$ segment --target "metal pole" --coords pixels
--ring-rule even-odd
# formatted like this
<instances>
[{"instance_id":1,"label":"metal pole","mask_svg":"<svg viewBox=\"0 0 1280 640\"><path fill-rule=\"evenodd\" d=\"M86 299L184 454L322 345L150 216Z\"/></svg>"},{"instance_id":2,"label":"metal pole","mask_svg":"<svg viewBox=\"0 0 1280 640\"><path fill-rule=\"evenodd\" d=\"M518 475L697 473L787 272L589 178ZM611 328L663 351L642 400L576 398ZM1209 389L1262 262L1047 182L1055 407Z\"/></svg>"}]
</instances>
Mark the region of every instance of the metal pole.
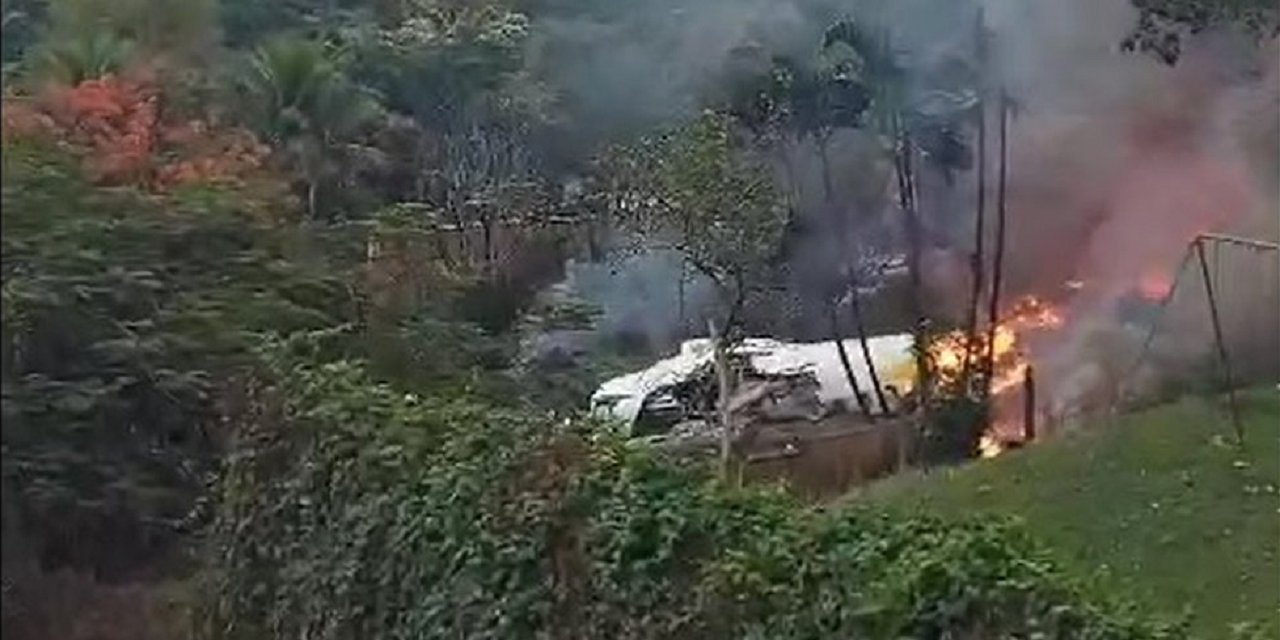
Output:
<instances>
[{"instance_id":1,"label":"metal pole","mask_svg":"<svg viewBox=\"0 0 1280 640\"><path fill-rule=\"evenodd\" d=\"M1229 401L1231 416L1238 442L1243 443L1244 434L1235 392L1235 387L1228 354L1223 337L1217 305L1207 260L1205 255L1203 238L1198 238L1196 242L1196 249L1208 301L1217 350L1222 368Z\"/></svg>"},{"instance_id":2,"label":"metal pole","mask_svg":"<svg viewBox=\"0 0 1280 640\"><path fill-rule=\"evenodd\" d=\"M1124 376L1120 378L1121 382L1131 379L1143 361L1153 342L1155 336L1159 329L1166 310L1173 298L1180 284L1188 262L1192 259L1193 247L1198 243L1194 241L1187 246L1171 285L1160 302L1157 314L1150 327L1137 356L1127 370ZM1113 412L1117 407L1112 405Z\"/></svg>"},{"instance_id":3,"label":"metal pole","mask_svg":"<svg viewBox=\"0 0 1280 640\"><path fill-rule=\"evenodd\" d=\"M1280 250L1280 244L1270 242L1215 233L1202 233L1197 238L1221 242L1229 243L1260 250Z\"/></svg>"}]
</instances>

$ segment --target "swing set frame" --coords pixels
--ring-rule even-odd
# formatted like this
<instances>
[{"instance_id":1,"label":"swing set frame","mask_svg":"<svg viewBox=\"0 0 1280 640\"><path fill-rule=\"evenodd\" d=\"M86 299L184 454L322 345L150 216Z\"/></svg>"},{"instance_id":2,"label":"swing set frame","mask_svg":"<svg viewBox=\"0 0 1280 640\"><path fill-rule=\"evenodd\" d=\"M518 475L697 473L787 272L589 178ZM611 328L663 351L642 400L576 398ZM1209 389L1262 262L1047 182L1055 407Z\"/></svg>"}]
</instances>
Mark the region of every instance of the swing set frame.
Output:
<instances>
[{"instance_id":1,"label":"swing set frame","mask_svg":"<svg viewBox=\"0 0 1280 640\"><path fill-rule=\"evenodd\" d=\"M1226 345L1217 298L1206 253L1206 246L1211 244L1215 246L1230 245L1242 247L1255 252L1274 252L1280 261L1280 243L1215 233L1202 233L1189 242L1172 285L1161 300L1158 314L1152 324L1136 359L1124 379L1128 379L1145 360L1168 306L1175 294L1188 264L1194 259L1198 264L1206 295L1213 332L1216 352L1222 374L1222 384L1228 398L1229 411L1237 442L1243 444L1244 432L1231 360Z\"/></svg>"}]
</instances>

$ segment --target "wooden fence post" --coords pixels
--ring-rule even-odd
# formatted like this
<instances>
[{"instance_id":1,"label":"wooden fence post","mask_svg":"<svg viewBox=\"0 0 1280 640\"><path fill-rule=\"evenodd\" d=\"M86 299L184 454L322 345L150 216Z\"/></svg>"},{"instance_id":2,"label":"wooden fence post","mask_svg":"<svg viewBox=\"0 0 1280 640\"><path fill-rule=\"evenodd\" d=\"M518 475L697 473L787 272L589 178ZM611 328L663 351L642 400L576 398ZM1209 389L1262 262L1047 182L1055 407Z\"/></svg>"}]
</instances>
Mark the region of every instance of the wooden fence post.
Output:
<instances>
[{"instance_id":1,"label":"wooden fence post","mask_svg":"<svg viewBox=\"0 0 1280 640\"><path fill-rule=\"evenodd\" d=\"M1024 442L1027 443L1033 442L1036 438L1036 392L1034 374L1034 369L1030 364L1025 369L1024 380Z\"/></svg>"}]
</instances>

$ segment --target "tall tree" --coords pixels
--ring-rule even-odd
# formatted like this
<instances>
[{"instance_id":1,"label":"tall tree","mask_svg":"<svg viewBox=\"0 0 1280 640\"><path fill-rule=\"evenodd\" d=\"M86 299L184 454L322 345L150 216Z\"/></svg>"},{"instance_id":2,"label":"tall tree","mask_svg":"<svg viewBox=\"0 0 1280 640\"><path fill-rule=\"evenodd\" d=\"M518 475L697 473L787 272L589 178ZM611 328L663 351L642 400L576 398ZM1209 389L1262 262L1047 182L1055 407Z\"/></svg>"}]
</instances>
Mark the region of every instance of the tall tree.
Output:
<instances>
[{"instance_id":1,"label":"tall tree","mask_svg":"<svg viewBox=\"0 0 1280 640\"><path fill-rule=\"evenodd\" d=\"M735 388L728 355L747 297L769 282L786 220L784 201L774 188L771 173L742 140L733 117L708 110L689 124L618 151L606 159L606 172L614 186L611 190L614 217L621 227L647 242L675 249L714 286L721 300L721 318L708 324L715 353L721 433L721 471L728 472L730 446L736 432L729 403Z\"/></svg>"},{"instance_id":2,"label":"tall tree","mask_svg":"<svg viewBox=\"0 0 1280 640\"><path fill-rule=\"evenodd\" d=\"M47 3L43 0L3 0L0 4L0 58L7 70L13 65L19 64L30 48L38 42L38 38L47 18Z\"/></svg>"},{"instance_id":3,"label":"tall tree","mask_svg":"<svg viewBox=\"0 0 1280 640\"><path fill-rule=\"evenodd\" d=\"M983 14L980 9L975 21L975 58L977 62L977 99L975 113L977 136L977 157L974 249L971 259L971 292L967 311L965 356L960 381L961 386L966 392L970 389L972 369L975 356L982 357L974 352L978 344L979 318L979 309L985 288L986 187L986 145L987 137L986 90L987 38Z\"/></svg>"},{"instance_id":4,"label":"tall tree","mask_svg":"<svg viewBox=\"0 0 1280 640\"><path fill-rule=\"evenodd\" d=\"M48 31L44 41L55 46L68 42L108 37L133 43L148 65L181 67L207 57L213 49L217 31L216 5L213 0L50 0L48 7Z\"/></svg>"},{"instance_id":5,"label":"tall tree","mask_svg":"<svg viewBox=\"0 0 1280 640\"><path fill-rule=\"evenodd\" d=\"M1128 51L1141 51L1155 56L1168 64L1175 64L1181 56L1184 38L1211 29L1226 28L1238 31L1259 40L1280 37L1280 8L1274 0L1129 0L1138 11L1138 20L1121 45Z\"/></svg>"},{"instance_id":6,"label":"tall tree","mask_svg":"<svg viewBox=\"0 0 1280 640\"><path fill-rule=\"evenodd\" d=\"M408 116L413 125L412 142L399 158L413 174L410 191L397 196L433 204L445 211L459 228L479 222L488 233L493 222L516 211L510 204L537 198L540 185L536 160L528 140L546 116L544 88L525 71L529 21L524 15L493 3L387 2L381 11L383 25L362 46L361 75L386 96L388 107Z\"/></svg>"},{"instance_id":7,"label":"tall tree","mask_svg":"<svg viewBox=\"0 0 1280 640\"><path fill-rule=\"evenodd\" d=\"M994 369L995 347L995 336L998 324L1006 242L1007 224L1006 202L1007 198L1007 145L1010 102L1008 95L1002 87L999 97L998 164L995 243L993 260L992 287L989 303L988 326L984 371L984 398L990 396Z\"/></svg>"},{"instance_id":8,"label":"tall tree","mask_svg":"<svg viewBox=\"0 0 1280 640\"><path fill-rule=\"evenodd\" d=\"M927 401L931 383L928 349L928 326L923 295L922 257L925 229L918 203L917 181L918 161L923 159L940 168L949 177L954 170L967 168L969 161L968 150L959 123L973 103L972 91L964 74L922 87L914 83L914 76L929 77L923 70L911 70L900 61L887 32L872 33L850 18L833 23L824 33L822 46L840 61L840 72L858 78L871 95L867 126L881 138L893 166L899 207L903 214L908 246L908 267L910 282L908 312L913 319L917 375L916 387L922 401Z\"/></svg>"},{"instance_id":9,"label":"tall tree","mask_svg":"<svg viewBox=\"0 0 1280 640\"><path fill-rule=\"evenodd\" d=\"M351 161L368 149L357 142L362 130L380 116L380 105L372 94L350 80L342 70L338 60L318 41L286 37L267 42L254 53L241 83L250 122L261 136L275 146L286 163L301 175L307 214L314 219L323 213L318 198L321 185L327 181L341 182L348 174Z\"/></svg>"},{"instance_id":10,"label":"tall tree","mask_svg":"<svg viewBox=\"0 0 1280 640\"><path fill-rule=\"evenodd\" d=\"M736 62L742 63L730 69L728 105L731 111L752 132L758 143L773 150L784 168L788 208L795 216L802 200L802 186L793 165L792 150L808 142L816 149L821 173L823 216L829 220L836 251L845 261L853 260L849 221L835 199L828 151L831 138L838 130L858 128L871 101L866 88L848 73L840 58L819 54L815 59L798 61L787 57L775 57L766 65L751 64L754 50L740 47ZM859 303L857 299L856 264L840 264L836 270L837 285L827 295L830 335L848 383L865 415L871 417L870 405L861 392L840 330L839 309L842 300L849 296L856 331L875 394L883 412L889 410L868 346Z\"/></svg>"},{"instance_id":11,"label":"tall tree","mask_svg":"<svg viewBox=\"0 0 1280 640\"><path fill-rule=\"evenodd\" d=\"M767 285L778 251L787 216L782 198L775 188L768 170L741 139L731 116L708 110L690 123L615 152L605 158L603 168L611 184L612 215L622 228L652 243L679 251L699 273L714 285L721 301L720 329L725 335L735 332L742 319L743 306L749 295Z\"/></svg>"}]
</instances>

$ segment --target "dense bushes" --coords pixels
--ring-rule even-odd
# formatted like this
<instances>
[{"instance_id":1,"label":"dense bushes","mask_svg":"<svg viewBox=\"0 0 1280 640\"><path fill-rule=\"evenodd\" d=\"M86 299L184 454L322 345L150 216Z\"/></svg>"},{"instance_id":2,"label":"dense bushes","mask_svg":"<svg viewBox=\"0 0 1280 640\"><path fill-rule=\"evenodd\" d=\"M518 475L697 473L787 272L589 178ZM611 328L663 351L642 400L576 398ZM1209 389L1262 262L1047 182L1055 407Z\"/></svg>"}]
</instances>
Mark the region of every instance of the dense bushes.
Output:
<instances>
[{"instance_id":1,"label":"dense bushes","mask_svg":"<svg viewBox=\"0 0 1280 640\"><path fill-rule=\"evenodd\" d=\"M551 424L463 401L415 398L374 383L357 363L317 364L304 348L314 340L297 338L274 346L239 427L243 438L219 488L219 515L210 540L211 580L202 630L210 637L429 638L433 637L706 638L1173 638L1180 632L1137 622L1069 585L1009 523L904 519L855 508L826 511L796 504L780 492L725 488L695 469L676 467L579 423Z\"/></svg>"},{"instance_id":2,"label":"dense bushes","mask_svg":"<svg viewBox=\"0 0 1280 640\"><path fill-rule=\"evenodd\" d=\"M72 165L30 148L7 143L4 152L3 222L4 332L3 393L3 472L6 489L16 492L15 514L36 546L32 550L48 569L68 565L114 576L133 569L165 548L187 524L197 497L203 492L217 455L217 390L245 360L255 333L317 328L343 322L351 313L346 286L332 279L313 275L284 260L271 238L212 193L154 204L136 194L88 188Z\"/></svg>"}]
</instances>

